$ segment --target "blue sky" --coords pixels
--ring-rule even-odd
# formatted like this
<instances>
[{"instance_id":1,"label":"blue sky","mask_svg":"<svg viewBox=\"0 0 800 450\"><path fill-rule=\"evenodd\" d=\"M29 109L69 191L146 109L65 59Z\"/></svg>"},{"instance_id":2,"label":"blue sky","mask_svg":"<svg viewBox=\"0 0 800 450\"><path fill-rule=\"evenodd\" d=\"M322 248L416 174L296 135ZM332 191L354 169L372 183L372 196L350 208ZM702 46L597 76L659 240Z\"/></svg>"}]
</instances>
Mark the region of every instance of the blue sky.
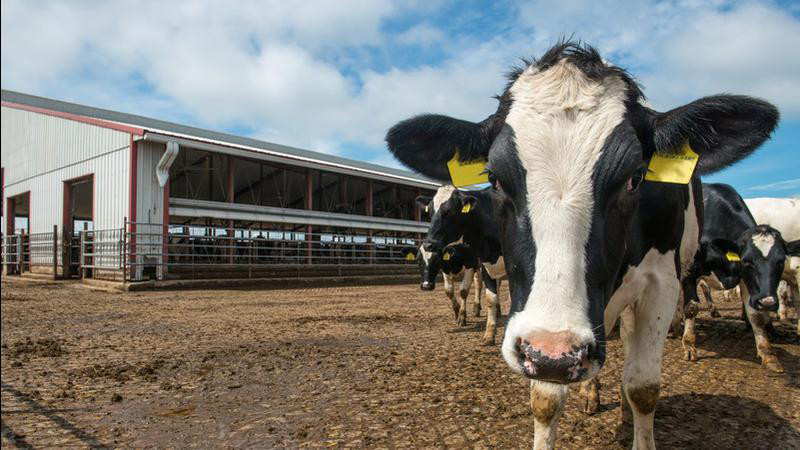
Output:
<instances>
[{"instance_id":1,"label":"blue sky","mask_svg":"<svg viewBox=\"0 0 800 450\"><path fill-rule=\"evenodd\" d=\"M504 74L523 57L536 56L564 35L594 44L608 60L628 69L641 82L652 105L665 111L705 95L725 92L755 95L777 104L783 119L772 140L752 157L707 180L731 183L745 196L800 196L800 58L793 57L800 45L800 3L710 0L650 1L422 1L363 0L315 1L302 7L288 1L187 2L98 1L60 2L2 0L2 88L165 119L397 167L381 141L387 128L399 120L425 111L479 121L496 109L494 96L504 87Z\"/></svg>"}]
</instances>

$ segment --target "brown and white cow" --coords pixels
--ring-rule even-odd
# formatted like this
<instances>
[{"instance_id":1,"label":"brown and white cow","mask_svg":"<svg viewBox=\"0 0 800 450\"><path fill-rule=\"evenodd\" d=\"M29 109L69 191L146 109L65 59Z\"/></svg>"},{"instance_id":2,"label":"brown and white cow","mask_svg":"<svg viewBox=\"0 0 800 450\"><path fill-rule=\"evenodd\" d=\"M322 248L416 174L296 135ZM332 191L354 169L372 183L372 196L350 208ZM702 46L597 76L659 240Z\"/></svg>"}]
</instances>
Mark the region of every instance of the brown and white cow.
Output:
<instances>
[{"instance_id":1,"label":"brown and white cow","mask_svg":"<svg viewBox=\"0 0 800 450\"><path fill-rule=\"evenodd\" d=\"M639 87L623 69L607 64L593 48L568 42L556 45L539 58L514 71L499 101L498 110L478 124L439 115L421 115L396 124L387 134L388 147L403 164L434 179L449 181L448 163L458 151L460 161L488 160L486 167L493 190L512 303L501 352L511 369L531 379L531 405L534 417L534 448L554 448L558 422L571 384L592 379L603 365L606 357L606 334L625 310L621 331L626 354L622 393L632 408L634 423L634 448L653 448L654 411L658 400L663 346L680 291L680 283L697 249L703 215L699 175L717 171L746 157L767 139L778 122L778 111L769 103L749 97L726 95L706 97L664 113L649 108ZM700 158L687 184L644 181L651 158L687 160L687 146Z\"/></svg>"}]
</instances>

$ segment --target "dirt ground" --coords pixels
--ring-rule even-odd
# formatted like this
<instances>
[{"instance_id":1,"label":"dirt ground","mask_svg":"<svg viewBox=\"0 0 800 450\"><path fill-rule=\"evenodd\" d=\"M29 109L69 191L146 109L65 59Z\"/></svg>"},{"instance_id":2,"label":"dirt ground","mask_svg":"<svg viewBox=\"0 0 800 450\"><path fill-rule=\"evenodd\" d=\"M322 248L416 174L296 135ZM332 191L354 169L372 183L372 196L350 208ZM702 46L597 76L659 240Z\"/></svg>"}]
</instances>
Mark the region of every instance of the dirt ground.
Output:
<instances>
[{"instance_id":1,"label":"dirt ground","mask_svg":"<svg viewBox=\"0 0 800 450\"><path fill-rule=\"evenodd\" d=\"M500 328L495 347L479 346L485 318L470 317L467 328L456 328L444 292L423 293L415 286L358 287L275 291L198 291L127 293L104 291L76 284L2 279L2 447L255 447L367 447L530 448L533 422L528 403L527 383L508 369L499 355ZM698 319L699 362L684 362L679 340L668 340L656 424L656 444L661 448L800 448L800 342L789 324L779 324L772 340L786 374L770 374L757 363L752 335L739 320L739 303L718 303L723 319L711 319L704 310ZM620 422L618 401L622 350L619 340L613 339L602 373L601 411L590 417L581 413L575 388L559 427L558 448L630 448L632 431ZM503 291L503 312L508 312L507 293Z\"/></svg>"}]
</instances>

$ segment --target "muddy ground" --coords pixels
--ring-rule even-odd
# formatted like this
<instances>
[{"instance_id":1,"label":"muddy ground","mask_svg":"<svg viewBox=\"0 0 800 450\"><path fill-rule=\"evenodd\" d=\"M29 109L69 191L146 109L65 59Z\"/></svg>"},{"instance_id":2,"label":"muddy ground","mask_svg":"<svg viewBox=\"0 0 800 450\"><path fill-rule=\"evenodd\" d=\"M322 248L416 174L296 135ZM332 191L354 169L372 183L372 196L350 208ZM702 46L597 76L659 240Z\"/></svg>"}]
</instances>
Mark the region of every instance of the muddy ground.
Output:
<instances>
[{"instance_id":1,"label":"muddy ground","mask_svg":"<svg viewBox=\"0 0 800 450\"><path fill-rule=\"evenodd\" d=\"M134 293L109 292L74 284L2 279L2 447L257 447L466 447L529 448L533 438L527 384L504 366L498 348L478 346L485 319L470 317L467 328L456 328L442 290L424 294L415 286L362 287L274 291L197 291ZM800 342L789 324L778 325L773 341L786 374L770 374L757 362L752 335L739 320L739 304L719 302L723 319L711 319L704 310L698 319L699 362L683 362L680 341L668 340L656 425L656 441L660 448L800 448ZM631 429L620 424L618 397L622 350L619 340L613 339L602 375L601 411L589 418L581 412L575 389L559 426L559 448L630 448Z\"/></svg>"}]
</instances>

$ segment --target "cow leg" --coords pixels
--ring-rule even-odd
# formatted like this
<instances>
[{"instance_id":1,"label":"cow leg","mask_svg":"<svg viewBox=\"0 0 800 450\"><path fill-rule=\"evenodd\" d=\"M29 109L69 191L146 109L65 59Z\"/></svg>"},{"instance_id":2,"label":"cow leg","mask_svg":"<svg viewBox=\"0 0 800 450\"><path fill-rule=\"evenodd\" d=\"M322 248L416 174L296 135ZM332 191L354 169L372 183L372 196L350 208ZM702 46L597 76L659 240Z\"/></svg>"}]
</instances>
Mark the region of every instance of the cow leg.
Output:
<instances>
[{"instance_id":1,"label":"cow leg","mask_svg":"<svg viewBox=\"0 0 800 450\"><path fill-rule=\"evenodd\" d=\"M681 291L678 279L672 279L668 276L651 284L638 302L629 306L634 319L630 330L620 331L628 335L628 347L623 376L623 390L631 407L634 425L634 436L633 449L655 449L653 427L656 404L659 396L661 367L664 343L676 305L674 299L679 297ZM623 315L623 327L629 327L625 322Z\"/></svg>"},{"instance_id":2,"label":"cow leg","mask_svg":"<svg viewBox=\"0 0 800 450\"><path fill-rule=\"evenodd\" d=\"M459 311L457 317L457 326L466 326L467 322L467 300L473 279L473 269L465 269L460 284L459 294L460 298Z\"/></svg>"},{"instance_id":3,"label":"cow leg","mask_svg":"<svg viewBox=\"0 0 800 450\"><path fill-rule=\"evenodd\" d=\"M482 271L484 281L486 298L487 300L487 310L486 329L481 341L483 345L495 345L496 326L499 306L499 297L498 297L501 280L494 280L484 271Z\"/></svg>"},{"instance_id":4,"label":"cow leg","mask_svg":"<svg viewBox=\"0 0 800 450\"><path fill-rule=\"evenodd\" d=\"M684 356L687 361L696 361L697 359L695 321L699 308L699 303L696 299L691 299L687 302L684 302L684 292L680 290L679 295L681 299L679 303L684 307L684 328L682 340L682 346L684 350Z\"/></svg>"},{"instance_id":5,"label":"cow leg","mask_svg":"<svg viewBox=\"0 0 800 450\"><path fill-rule=\"evenodd\" d=\"M632 343L635 318L631 307L626 307L620 315L620 337L623 344L624 360L627 362L629 353ZM631 424L633 419L632 411L625 392L625 377L623 377L620 392L620 407L621 421L626 424ZM680 309L680 304L676 309Z\"/></svg>"},{"instance_id":6,"label":"cow leg","mask_svg":"<svg viewBox=\"0 0 800 450\"><path fill-rule=\"evenodd\" d=\"M460 307L459 302L455 299L453 281L453 277L448 274L443 274L444 284L444 289L447 296L450 299L456 320L458 320L459 311Z\"/></svg>"},{"instance_id":7,"label":"cow leg","mask_svg":"<svg viewBox=\"0 0 800 450\"><path fill-rule=\"evenodd\" d=\"M564 385L533 380L531 382L531 406L534 418L534 439L533 450L549 450L554 448L557 435L558 420L562 413L568 395L569 389L568 385Z\"/></svg>"},{"instance_id":8,"label":"cow leg","mask_svg":"<svg viewBox=\"0 0 800 450\"><path fill-rule=\"evenodd\" d=\"M750 296L744 283L740 284L742 300L747 318L752 328L758 357L761 359L762 365L773 372L782 373L784 370L779 361L772 351L767 335L766 328L770 320L769 313L764 313L751 308L748 300Z\"/></svg>"},{"instance_id":9,"label":"cow leg","mask_svg":"<svg viewBox=\"0 0 800 450\"><path fill-rule=\"evenodd\" d=\"M588 415L592 415L596 413L600 405L599 391L601 386L597 375L595 377L580 384L579 395L582 399L584 413Z\"/></svg>"},{"instance_id":10,"label":"cow leg","mask_svg":"<svg viewBox=\"0 0 800 450\"><path fill-rule=\"evenodd\" d=\"M474 279L475 293L472 305L473 305L473 314L476 318L480 316L481 306L483 290L483 285L482 276L480 270L476 270L473 275Z\"/></svg>"},{"instance_id":11,"label":"cow leg","mask_svg":"<svg viewBox=\"0 0 800 450\"><path fill-rule=\"evenodd\" d=\"M711 290L707 283L703 281L699 283L705 299L709 307L709 312L712 317L717 318L721 317L721 316L717 309L715 305L711 294Z\"/></svg>"}]
</instances>

